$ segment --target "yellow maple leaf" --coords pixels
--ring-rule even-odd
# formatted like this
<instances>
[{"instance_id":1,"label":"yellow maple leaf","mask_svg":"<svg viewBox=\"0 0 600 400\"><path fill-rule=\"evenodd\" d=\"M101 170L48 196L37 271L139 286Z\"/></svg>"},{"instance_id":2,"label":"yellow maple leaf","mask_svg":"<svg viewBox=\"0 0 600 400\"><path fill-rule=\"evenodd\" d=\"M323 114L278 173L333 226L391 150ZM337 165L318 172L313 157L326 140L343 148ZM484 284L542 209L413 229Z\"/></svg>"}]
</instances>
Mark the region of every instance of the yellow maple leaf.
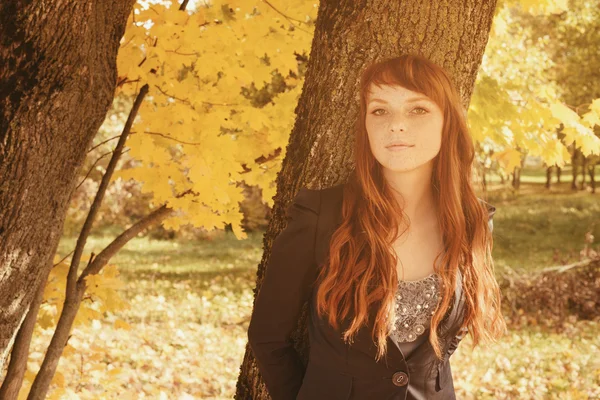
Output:
<instances>
[{"instance_id":1,"label":"yellow maple leaf","mask_svg":"<svg viewBox=\"0 0 600 400\"><path fill-rule=\"evenodd\" d=\"M117 318L114 323L114 328L117 329L121 329L128 330L128 331L132 329L131 325L129 324L125 321L121 319Z\"/></svg>"},{"instance_id":2,"label":"yellow maple leaf","mask_svg":"<svg viewBox=\"0 0 600 400\"><path fill-rule=\"evenodd\" d=\"M508 149L503 151L492 154L491 158L498 161L502 168L508 173L512 173L516 167L521 167L521 153L514 149Z\"/></svg>"},{"instance_id":3,"label":"yellow maple leaf","mask_svg":"<svg viewBox=\"0 0 600 400\"><path fill-rule=\"evenodd\" d=\"M558 119L566 125L577 124L579 123L580 119L579 115L568 107L561 103L557 102L553 102L550 106L550 109L554 117Z\"/></svg>"}]
</instances>

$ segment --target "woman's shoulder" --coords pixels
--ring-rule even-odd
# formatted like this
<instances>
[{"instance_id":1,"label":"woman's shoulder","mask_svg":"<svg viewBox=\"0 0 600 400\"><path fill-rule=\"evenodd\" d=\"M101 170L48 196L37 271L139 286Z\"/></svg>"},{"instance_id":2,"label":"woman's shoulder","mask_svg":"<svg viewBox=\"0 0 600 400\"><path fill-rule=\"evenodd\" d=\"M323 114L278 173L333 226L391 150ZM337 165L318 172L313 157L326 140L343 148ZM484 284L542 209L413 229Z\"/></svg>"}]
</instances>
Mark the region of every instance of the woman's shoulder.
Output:
<instances>
[{"instance_id":1,"label":"woman's shoulder","mask_svg":"<svg viewBox=\"0 0 600 400\"><path fill-rule=\"evenodd\" d=\"M309 188L305 186L300 188L294 199L294 202L299 205L306 207L318 213L321 209L321 204L324 202L329 203L332 201L341 200L344 184L340 184L324 188L316 189Z\"/></svg>"}]
</instances>

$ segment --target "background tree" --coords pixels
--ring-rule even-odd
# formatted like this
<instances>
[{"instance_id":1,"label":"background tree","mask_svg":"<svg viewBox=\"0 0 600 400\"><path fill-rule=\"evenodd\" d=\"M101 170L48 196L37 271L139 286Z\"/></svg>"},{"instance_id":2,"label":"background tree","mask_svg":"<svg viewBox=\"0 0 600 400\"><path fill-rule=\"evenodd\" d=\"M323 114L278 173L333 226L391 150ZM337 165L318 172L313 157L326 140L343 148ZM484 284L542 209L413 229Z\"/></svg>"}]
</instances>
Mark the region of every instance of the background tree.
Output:
<instances>
[{"instance_id":1,"label":"background tree","mask_svg":"<svg viewBox=\"0 0 600 400\"><path fill-rule=\"evenodd\" d=\"M4 365L9 350L36 290L47 278L60 237L69 200L86 153L112 102L117 81L116 59L119 44L133 1L96 1L85 3L75 1L59 2L44 0L34 2L12 0L0 2L0 156L0 340L0 368Z\"/></svg>"},{"instance_id":2,"label":"background tree","mask_svg":"<svg viewBox=\"0 0 600 400\"><path fill-rule=\"evenodd\" d=\"M349 1L321 0L304 87L296 110L297 118L290 139L285 160L277 180L277 193L273 218L264 240L266 250L258 270L256 294L260 288L270 248L284 221L285 208L300 186L325 187L344 181L352 166L353 123L358 111L356 97L359 74L363 67L374 60L410 52L422 53L447 69L459 88L466 110L488 38L496 4L494 0L469 4L459 1L432 4L431 8L425 8L415 1L382 0L365 4ZM250 350L247 346L237 387L236 399L258 398L269 398ZM306 304L293 339L295 346L307 362Z\"/></svg>"}]
</instances>

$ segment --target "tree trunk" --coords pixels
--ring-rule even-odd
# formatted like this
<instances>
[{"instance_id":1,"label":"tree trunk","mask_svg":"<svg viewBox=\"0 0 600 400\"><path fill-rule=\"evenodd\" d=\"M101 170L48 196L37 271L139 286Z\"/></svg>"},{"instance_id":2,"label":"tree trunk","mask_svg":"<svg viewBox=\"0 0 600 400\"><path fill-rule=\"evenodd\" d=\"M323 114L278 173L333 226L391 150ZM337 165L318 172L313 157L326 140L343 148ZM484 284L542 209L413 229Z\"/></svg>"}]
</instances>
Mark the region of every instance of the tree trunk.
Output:
<instances>
[{"instance_id":1,"label":"tree trunk","mask_svg":"<svg viewBox=\"0 0 600 400\"><path fill-rule=\"evenodd\" d=\"M285 209L298 189L303 186L314 188L328 187L345 181L352 167L353 123L358 113L357 84L362 68L373 61L406 53L421 53L447 69L461 93L464 106L468 106L477 74L488 39L496 4L496 0L432 2L426 4L416 0L400 1L391 0L359 1L321 0L304 86L296 111L297 117L281 172L277 178L277 193L271 221L265 234L263 258L258 268L255 294L259 291L272 242L282 228ZM256 365L250 348L246 346L235 395L235 399L269 399L268 394ZM297 329L293 336L296 348L306 364L309 345L306 330L306 303Z\"/></svg>"},{"instance_id":2,"label":"tree trunk","mask_svg":"<svg viewBox=\"0 0 600 400\"><path fill-rule=\"evenodd\" d=\"M53 264L47 270L47 274L40 283L25 318L18 331L13 345L6 375L0 387L0 399L7 400L11 400L18 399L18 395L20 391L27 368L27 363L29 356L30 345L37 320L38 312L43 300L43 296L47 282L49 272Z\"/></svg>"},{"instance_id":3,"label":"tree trunk","mask_svg":"<svg viewBox=\"0 0 600 400\"><path fill-rule=\"evenodd\" d=\"M585 190L586 186L586 171L588 167L588 158L584 155L582 154L581 176L580 186L579 189L581 190Z\"/></svg>"},{"instance_id":4,"label":"tree trunk","mask_svg":"<svg viewBox=\"0 0 600 400\"><path fill-rule=\"evenodd\" d=\"M512 185L515 190L518 190L520 187L521 167L515 167L515 168L512 174Z\"/></svg>"},{"instance_id":5,"label":"tree trunk","mask_svg":"<svg viewBox=\"0 0 600 400\"><path fill-rule=\"evenodd\" d=\"M590 163L590 164L588 167L588 172L590 177L591 193L594 194L595 192L595 171L596 163Z\"/></svg>"},{"instance_id":6,"label":"tree trunk","mask_svg":"<svg viewBox=\"0 0 600 400\"><path fill-rule=\"evenodd\" d=\"M551 166L550 166L546 168L546 179L545 188L550 189L551 185L552 171L553 167Z\"/></svg>"},{"instance_id":7,"label":"tree trunk","mask_svg":"<svg viewBox=\"0 0 600 400\"><path fill-rule=\"evenodd\" d=\"M578 166L577 164L578 160L578 153L579 153L577 149L574 149L574 150L571 157L572 171L572 176L571 189L573 190L577 190L577 186Z\"/></svg>"},{"instance_id":8,"label":"tree trunk","mask_svg":"<svg viewBox=\"0 0 600 400\"><path fill-rule=\"evenodd\" d=\"M482 166L482 187L484 192L487 192L487 168L484 166Z\"/></svg>"},{"instance_id":9,"label":"tree trunk","mask_svg":"<svg viewBox=\"0 0 600 400\"><path fill-rule=\"evenodd\" d=\"M29 1L8 0L0 3L0 117L0 251L0 369L4 366L10 347L39 285L47 273L63 228L64 219L80 168L92 141L112 103L117 78L116 57L129 13L135 0L118 1L112 0L80 2L73 0L58 2L50 0Z\"/></svg>"}]
</instances>

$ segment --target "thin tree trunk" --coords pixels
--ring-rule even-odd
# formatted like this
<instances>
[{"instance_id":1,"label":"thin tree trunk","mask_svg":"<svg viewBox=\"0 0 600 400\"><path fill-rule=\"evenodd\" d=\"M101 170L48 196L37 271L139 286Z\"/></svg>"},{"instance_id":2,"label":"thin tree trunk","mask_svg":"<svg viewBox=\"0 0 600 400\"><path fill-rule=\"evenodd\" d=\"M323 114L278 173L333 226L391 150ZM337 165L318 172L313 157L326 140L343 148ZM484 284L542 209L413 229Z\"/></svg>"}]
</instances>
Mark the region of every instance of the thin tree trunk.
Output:
<instances>
[{"instance_id":1,"label":"thin tree trunk","mask_svg":"<svg viewBox=\"0 0 600 400\"><path fill-rule=\"evenodd\" d=\"M263 242L265 251L257 273L256 294L260 289L272 242L283 226L285 209L300 186L315 188L328 187L344 181L352 168L353 123L358 111L356 97L359 75L363 67L376 59L387 58L410 52L423 54L448 70L462 95L463 104L467 110L477 74L488 39L496 4L496 0L431 2L425 8L423 2L415 0L403 1L388 0L360 1L321 0L303 91L296 109L297 117L291 136L287 154L277 179L277 192L271 220ZM251 351L247 345L235 393L235 399L269 399ZM305 304L298 330L292 335L296 348L306 364L308 352Z\"/></svg>"},{"instance_id":2,"label":"thin tree trunk","mask_svg":"<svg viewBox=\"0 0 600 400\"><path fill-rule=\"evenodd\" d=\"M112 176L138 111L149 89L149 85L145 84L141 89L134 103L121 135L108 164L89 212L78 238L67 276L65 299L62 311L53 336L39 371L33 382L27 400L41 400L45 398L64 348L67 344L68 339L87 286L85 279L90 273L98 273L107 262L110 257L104 257L99 261L91 257L87 267L79 277L78 269L83 251ZM169 212L163 207L152 213L152 214ZM129 240L122 241L121 247ZM100 254L107 253L106 249ZM134 233L132 237L140 231Z\"/></svg>"},{"instance_id":3,"label":"thin tree trunk","mask_svg":"<svg viewBox=\"0 0 600 400\"><path fill-rule=\"evenodd\" d=\"M573 190L577 190L577 186L578 166L577 164L578 160L578 153L579 153L577 149L574 149L571 159L572 169L572 176L571 189Z\"/></svg>"},{"instance_id":4,"label":"thin tree trunk","mask_svg":"<svg viewBox=\"0 0 600 400\"><path fill-rule=\"evenodd\" d=\"M595 193L595 170L596 164L594 163L590 163L590 164L588 167L588 171L590 178L591 192L594 193Z\"/></svg>"},{"instance_id":5,"label":"thin tree trunk","mask_svg":"<svg viewBox=\"0 0 600 400\"><path fill-rule=\"evenodd\" d=\"M485 194L487 191L487 168L484 166L482 166L482 187Z\"/></svg>"},{"instance_id":6,"label":"thin tree trunk","mask_svg":"<svg viewBox=\"0 0 600 400\"><path fill-rule=\"evenodd\" d=\"M4 365L10 348L37 289L47 275L56 246L60 238L69 201L87 151L112 103L117 78L116 57L129 13L135 0L53 1L3 0L0 4L0 117L0 308L0 370Z\"/></svg>"},{"instance_id":7,"label":"thin tree trunk","mask_svg":"<svg viewBox=\"0 0 600 400\"><path fill-rule=\"evenodd\" d=\"M521 167L515 167L515 168L512 174L512 185L514 189L518 190L520 186Z\"/></svg>"},{"instance_id":8,"label":"thin tree trunk","mask_svg":"<svg viewBox=\"0 0 600 400\"><path fill-rule=\"evenodd\" d=\"M586 173L588 165L588 158L584 155L582 154L581 176L580 186L579 189L581 190L585 190L586 184L585 186L586 180Z\"/></svg>"}]
</instances>

